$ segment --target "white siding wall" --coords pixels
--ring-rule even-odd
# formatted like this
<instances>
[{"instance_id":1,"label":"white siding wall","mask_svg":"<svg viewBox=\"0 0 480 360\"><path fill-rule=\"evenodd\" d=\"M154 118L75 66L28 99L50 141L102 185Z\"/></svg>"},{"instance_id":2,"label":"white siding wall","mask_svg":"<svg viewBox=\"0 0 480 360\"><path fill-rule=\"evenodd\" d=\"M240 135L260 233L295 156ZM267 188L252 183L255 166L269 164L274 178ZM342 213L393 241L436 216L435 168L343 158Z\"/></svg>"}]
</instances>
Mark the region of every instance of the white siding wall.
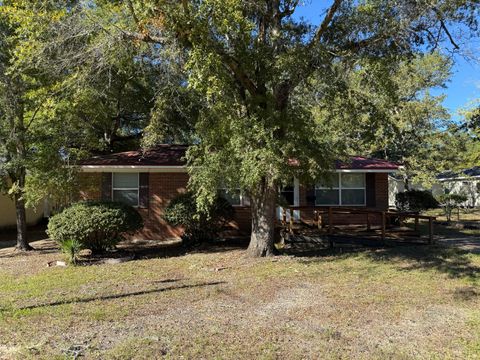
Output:
<instances>
[{"instance_id":1,"label":"white siding wall","mask_svg":"<svg viewBox=\"0 0 480 360\"><path fill-rule=\"evenodd\" d=\"M398 180L391 176L389 176L388 180L389 192L388 197L389 195L389 207L395 207L396 193L400 193L405 191L405 185L403 181L404 180Z\"/></svg>"}]
</instances>

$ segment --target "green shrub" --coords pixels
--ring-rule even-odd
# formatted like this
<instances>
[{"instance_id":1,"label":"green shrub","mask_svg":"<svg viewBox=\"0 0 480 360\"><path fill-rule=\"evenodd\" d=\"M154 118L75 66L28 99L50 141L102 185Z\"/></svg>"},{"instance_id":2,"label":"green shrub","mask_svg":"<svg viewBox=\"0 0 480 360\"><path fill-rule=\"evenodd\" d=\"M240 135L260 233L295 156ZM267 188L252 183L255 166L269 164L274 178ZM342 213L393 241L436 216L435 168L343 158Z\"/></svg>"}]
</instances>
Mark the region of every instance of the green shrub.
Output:
<instances>
[{"instance_id":1,"label":"green shrub","mask_svg":"<svg viewBox=\"0 0 480 360\"><path fill-rule=\"evenodd\" d=\"M440 203L442 207L447 220L449 222L451 221L451 217L453 209L458 209L462 203L463 203L468 200L468 197L463 194L448 193L438 196L438 200Z\"/></svg>"},{"instance_id":2,"label":"green shrub","mask_svg":"<svg viewBox=\"0 0 480 360\"><path fill-rule=\"evenodd\" d=\"M402 193L396 194L396 206L399 211L418 212L439 207L439 203L434 197L431 192L427 191L417 190L409 190Z\"/></svg>"},{"instance_id":3,"label":"green shrub","mask_svg":"<svg viewBox=\"0 0 480 360\"><path fill-rule=\"evenodd\" d=\"M111 202L83 202L76 203L50 219L47 232L50 237L61 245L71 240L76 241L80 244L81 248L90 249L93 253L102 252L114 248L116 244L123 239L125 235L135 232L143 227L143 221L139 213L132 207L124 204Z\"/></svg>"},{"instance_id":4,"label":"green shrub","mask_svg":"<svg viewBox=\"0 0 480 360\"><path fill-rule=\"evenodd\" d=\"M77 263L79 252L83 249L82 245L78 240L74 239L68 239L60 243L61 250L66 256L68 262L75 265Z\"/></svg>"},{"instance_id":5,"label":"green shrub","mask_svg":"<svg viewBox=\"0 0 480 360\"><path fill-rule=\"evenodd\" d=\"M163 217L170 225L183 227L184 231L182 238L185 245L192 245L211 240L218 236L219 232L224 229L229 222L233 220L234 214L234 210L232 206L227 200L222 197L217 197L206 213L201 213L197 211L195 196L191 193L187 192L178 196L172 200L165 210Z\"/></svg>"}]
</instances>

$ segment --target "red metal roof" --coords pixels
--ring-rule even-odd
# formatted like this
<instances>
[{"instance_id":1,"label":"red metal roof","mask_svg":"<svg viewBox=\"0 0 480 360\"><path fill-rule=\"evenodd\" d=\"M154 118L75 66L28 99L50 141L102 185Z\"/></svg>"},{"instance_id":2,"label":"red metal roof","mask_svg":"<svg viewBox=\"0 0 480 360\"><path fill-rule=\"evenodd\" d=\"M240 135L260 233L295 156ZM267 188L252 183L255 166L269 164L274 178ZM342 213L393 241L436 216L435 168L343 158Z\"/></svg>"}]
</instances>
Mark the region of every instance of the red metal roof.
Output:
<instances>
[{"instance_id":1,"label":"red metal roof","mask_svg":"<svg viewBox=\"0 0 480 360\"><path fill-rule=\"evenodd\" d=\"M163 144L144 152L140 150L123 152L93 157L89 159L80 161L78 165L85 166L141 166L182 166L186 164L184 157L188 146L186 145L175 145ZM336 168L344 170L377 170L394 171L400 168L398 164L384 160L357 156L351 158L350 162L336 162Z\"/></svg>"}]
</instances>

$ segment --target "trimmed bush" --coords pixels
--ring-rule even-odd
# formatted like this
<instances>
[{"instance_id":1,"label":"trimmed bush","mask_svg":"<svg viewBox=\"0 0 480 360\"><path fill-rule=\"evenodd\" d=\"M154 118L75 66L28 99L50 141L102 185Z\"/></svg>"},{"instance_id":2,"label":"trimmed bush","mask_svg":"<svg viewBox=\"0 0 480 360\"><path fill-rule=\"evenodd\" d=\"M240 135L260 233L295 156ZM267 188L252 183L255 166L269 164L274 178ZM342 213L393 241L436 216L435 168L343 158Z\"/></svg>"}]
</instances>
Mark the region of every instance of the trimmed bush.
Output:
<instances>
[{"instance_id":1,"label":"trimmed bush","mask_svg":"<svg viewBox=\"0 0 480 360\"><path fill-rule=\"evenodd\" d=\"M83 202L76 203L50 219L47 232L50 237L62 246L69 241L77 241L82 249L89 249L94 253L103 252L111 249L123 239L125 235L135 232L143 227L143 221L139 213L132 207L121 203L109 202Z\"/></svg>"},{"instance_id":2,"label":"trimmed bush","mask_svg":"<svg viewBox=\"0 0 480 360\"><path fill-rule=\"evenodd\" d=\"M227 200L222 197L217 197L206 213L201 213L197 211L195 196L192 193L188 192L178 196L172 200L165 210L163 217L170 225L183 227L184 231L182 238L185 245L190 246L214 239L218 236L219 232L223 230L229 222L233 220L234 214L234 210L231 204Z\"/></svg>"},{"instance_id":3,"label":"trimmed bush","mask_svg":"<svg viewBox=\"0 0 480 360\"><path fill-rule=\"evenodd\" d=\"M409 190L402 193L396 194L396 206L399 211L419 212L425 210L431 209L440 207L438 201L433 197L432 193L428 191L414 190Z\"/></svg>"}]
</instances>

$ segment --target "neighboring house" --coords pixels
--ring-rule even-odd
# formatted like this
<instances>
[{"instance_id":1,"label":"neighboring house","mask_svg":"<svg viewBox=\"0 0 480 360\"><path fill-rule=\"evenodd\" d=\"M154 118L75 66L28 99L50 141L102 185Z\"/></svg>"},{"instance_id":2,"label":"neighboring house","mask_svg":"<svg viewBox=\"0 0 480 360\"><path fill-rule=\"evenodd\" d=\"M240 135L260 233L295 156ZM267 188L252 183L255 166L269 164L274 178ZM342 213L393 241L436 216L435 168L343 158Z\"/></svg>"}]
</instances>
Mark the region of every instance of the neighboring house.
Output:
<instances>
[{"instance_id":1,"label":"neighboring house","mask_svg":"<svg viewBox=\"0 0 480 360\"><path fill-rule=\"evenodd\" d=\"M15 204L13 200L8 196L0 193L0 229L11 228L16 228L16 213ZM34 209L32 208L27 208L26 211L27 225L36 225L43 219L44 215L44 211L43 207Z\"/></svg>"},{"instance_id":2,"label":"neighboring house","mask_svg":"<svg viewBox=\"0 0 480 360\"><path fill-rule=\"evenodd\" d=\"M15 204L13 199L7 195L0 192L0 229L8 229L16 227L16 211ZM27 225L35 225L39 223L44 217L44 207L47 207L42 204L42 207L34 208L27 208L26 213ZM0 182L7 179L6 174L0 170ZM4 165L4 158L0 158L0 165Z\"/></svg>"},{"instance_id":3,"label":"neighboring house","mask_svg":"<svg viewBox=\"0 0 480 360\"><path fill-rule=\"evenodd\" d=\"M437 175L438 183L433 185L432 190L433 195L436 196L447 192L466 195L465 196L469 199L462 205L470 207L476 207L480 206L480 165L472 168L463 170L460 173L448 172L443 173L438 176Z\"/></svg>"},{"instance_id":4,"label":"neighboring house","mask_svg":"<svg viewBox=\"0 0 480 360\"><path fill-rule=\"evenodd\" d=\"M184 159L187 147L182 145L161 145L147 152L132 151L94 157L79 164L82 172L80 179L80 198L86 200L109 200L122 201L137 207L145 222L145 227L137 237L162 239L180 236L180 229L169 227L162 218L163 210L173 198L187 189L188 175ZM384 211L388 209L388 174L398 170L398 165L387 161L359 157L355 157L348 163L337 163L335 174L332 174L332 182L325 184L320 183L310 186L302 185L295 179L290 186L281 189L281 193L288 204L295 206L314 206L318 207L337 206L359 207ZM250 208L248 198L239 192L227 196L235 209L236 216L232 228L247 234L250 230L251 220ZM365 223L364 215L357 215L339 215L334 218L336 224ZM311 219L312 211L295 211L294 217L298 219ZM278 216L282 215L279 209Z\"/></svg>"}]
</instances>

